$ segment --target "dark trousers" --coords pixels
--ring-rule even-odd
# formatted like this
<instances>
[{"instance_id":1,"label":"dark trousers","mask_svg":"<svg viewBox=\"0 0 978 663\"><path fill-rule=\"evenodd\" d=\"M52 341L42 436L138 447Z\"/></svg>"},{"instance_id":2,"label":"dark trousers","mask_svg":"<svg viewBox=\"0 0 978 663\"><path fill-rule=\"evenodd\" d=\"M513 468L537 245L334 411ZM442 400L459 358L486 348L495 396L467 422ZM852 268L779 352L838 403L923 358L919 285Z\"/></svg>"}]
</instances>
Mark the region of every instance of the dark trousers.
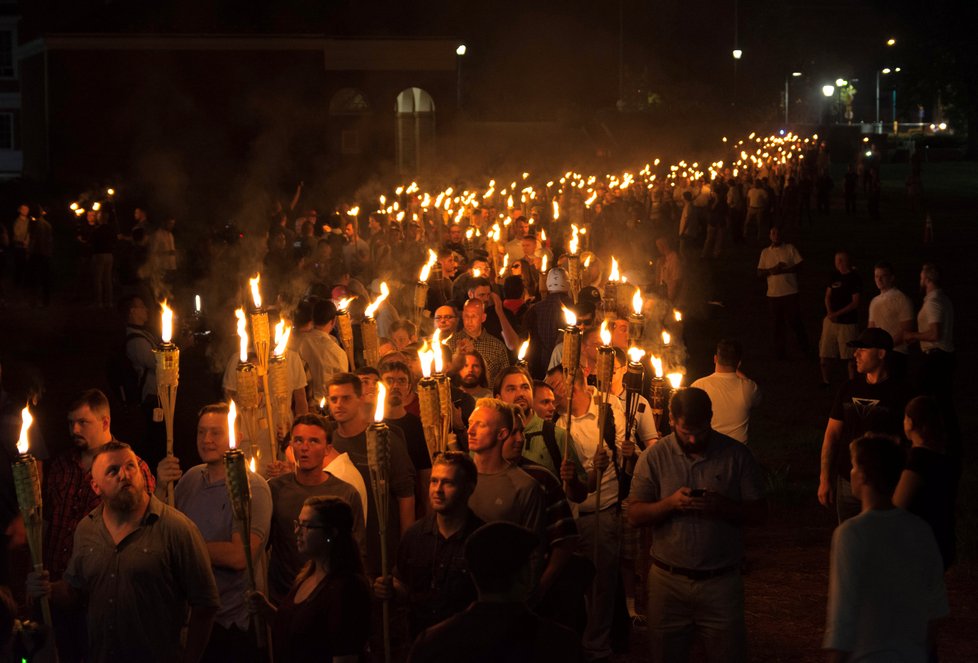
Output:
<instances>
[{"instance_id":1,"label":"dark trousers","mask_svg":"<svg viewBox=\"0 0 978 663\"><path fill-rule=\"evenodd\" d=\"M224 663L228 661L240 661L244 663L258 663L269 660L267 654L257 648L254 627L252 623L247 630L242 630L235 626L225 627L216 623L213 626L208 644L201 658L201 663Z\"/></svg>"},{"instance_id":2,"label":"dark trousers","mask_svg":"<svg viewBox=\"0 0 978 663\"><path fill-rule=\"evenodd\" d=\"M35 290L35 299L46 306L50 304L51 290L51 258L47 256L37 255L31 256L30 267L32 285Z\"/></svg>"},{"instance_id":3,"label":"dark trousers","mask_svg":"<svg viewBox=\"0 0 978 663\"><path fill-rule=\"evenodd\" d=\"M789 327L794 333L800 350L806 354L810 351L806 332L801 318L800 301L798 293L777 297L768 297L772 318L772 338L777 358L784 358L786 347L785 332Z\"/></svg>"},{"instance_id":4,"label":"dark trousers","mask_svg":"<svg viewBox=\"0 0 978 663\"><path fill-rule=\"evenodd\" d=\"M955 353L935 349L923 354L919 378L919 387L921 391L934 399L944 420L948 456L956 462L960 460L961 444L961 438L960 429L953 401L953 377L955 365Z\"/></svg>"}]
</instances>

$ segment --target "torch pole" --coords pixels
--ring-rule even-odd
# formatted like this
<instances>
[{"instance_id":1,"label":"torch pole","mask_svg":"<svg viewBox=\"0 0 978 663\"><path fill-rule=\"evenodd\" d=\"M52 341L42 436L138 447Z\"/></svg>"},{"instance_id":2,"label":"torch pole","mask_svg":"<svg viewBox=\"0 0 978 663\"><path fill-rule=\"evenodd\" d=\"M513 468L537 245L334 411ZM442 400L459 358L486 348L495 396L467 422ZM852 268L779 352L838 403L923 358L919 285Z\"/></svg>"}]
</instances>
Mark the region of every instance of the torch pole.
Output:
<instances>
[{"instance_id":1,"label":"torch pole","mask_svg":"<svg viewBox=\"0 0 978 663\"><path fill-rule=\"evenodd\" d=\"M262 309L258 309L251 314L253 344L256 355L256 367L261 380L266 416L271 455L272 459L279 460L277 433L275 429L274 415L268 374L269 368L270 330L267 312Z\"/></svg>"},{"instance_id":2,"label":"torch pole","mask_svg":"<svg viewBox=\"0 0 978 663\"><path fill-rule=\"evenodd\" d=\"M388 428L387 423L371 423L366 432L366 441L370 480L376 508L376 516L379 529L381 556L381 577L386 578L389 571L389 565L387 549L387 529L389 513L389 486L388 482L390 462ZM391 663L390 627L390 603L386 598L383 602L383 638L385 663Z\"/></svg>"},{"instance_id":3,"label":"torch pole","mask_svg":"<svg viewBox=\"0 0 978 663\"><path fill-rule=\"evenodd\" d=\"M569 326L563 330L563 347L562 362L565 391L568 395L566 424L565 428L567 432L563 460L567 460L569 456L569 450L574 441L571 435L572 413L572 406L577 376L580 366L581 338L583 333L575 326ZM564 489L568 494L570 490L569 482L565 482Z\"/></svg>"},{"instance_id":4,"label":"torch pole","mask_svg":"<svg viewBox=\"0 0 978 663\"><path fill-rule=\"evenodd\" d=\"M337 311L337 324L339 332L339 336L347 356L349 365L349 370L353 371L356 367L354 352L354 346L352 325L352 321L349 312L345 310Z\"/></svg>"},{"instance_id":5,"label":"torch pole","mask_svg":"<svg viewBox=\"0 0 978 663\"><path fill-rule=\"evenodd\" d=\"M17 461L13 463L12 470L17 500L24 522L33 569L37 573L44 571L42 550L43 532L42 507L42 494L36 459L28 452L19 456ZM53 629L49 598L41 597L40 602L43 621L49 628ZM48 637L55 637L51 630Z\"/></svg>"},{"instance_id":6,"label":"torch pole","mask_svg":"<svg viewBox=\"0 0 978 663\"><path fill-rule=\"evenodd\" d=\"M157 394L164 417L166 436L166 453L168 457L173 456L174 424L174 415L176 395L179 382L179 362L180 352L178 347L172 343L163 343L154 352L156 363ZM168 506L174 506L174 485L171 480L166 487L166 495Z\"/></svg>"},{"instance_id":7,"label":"torch pole","mask_svg":"<svg viewBox=\"0 0 978 663\"><path fill-rule=\"evenodd\" d=\"M366 365L371 366L376 366L379 361L379 345L377 328L377 324L374 318L365 316L361 324L361 332L363 343L363 352Z\"/></svg>"},{"instance_id":8,"label":"torch pole","mask_svg":"<svg viewBox=\"0 0 978 663\"><path fill-rule=\"evenodd\" d=\"M236 400L241 412L243 426L254 456L260 461L263 456L258 440L259 430L257 418L260 401L258 382L258 373L255 365L247 362L240 362L236 369Z\"/></svg>"},{"instance_id":9,"label":"torch pole","mask_svg":"<svg viewBox=\"0 0 978 663\"><path fill-rule=\"evenodd\" d=\"M604 444L604 434L609 408L609 396L613 377L615 356L613 346L600 346L598 350L596 366L596 373L598 389L601 394L598 421L598 440L595 452L595 458ZM603 471L599 472L594 462L596 481L595 498L595 509L593 561L597 567L599 553L600 529L600 518L602 487Z\"/></svg>"},{"instance_id":10,"label":"torch pole","mask_svg":"<svg viewBox=\"0 0 978 663\"><path fill-rule=\"evenodd\" d=\"M440 438L441 430L441 408L437 383L434 378L426 377L419 381L417 392L422 423L429 454L433 458L443 448Z\"/></svg>"}]
</instances>

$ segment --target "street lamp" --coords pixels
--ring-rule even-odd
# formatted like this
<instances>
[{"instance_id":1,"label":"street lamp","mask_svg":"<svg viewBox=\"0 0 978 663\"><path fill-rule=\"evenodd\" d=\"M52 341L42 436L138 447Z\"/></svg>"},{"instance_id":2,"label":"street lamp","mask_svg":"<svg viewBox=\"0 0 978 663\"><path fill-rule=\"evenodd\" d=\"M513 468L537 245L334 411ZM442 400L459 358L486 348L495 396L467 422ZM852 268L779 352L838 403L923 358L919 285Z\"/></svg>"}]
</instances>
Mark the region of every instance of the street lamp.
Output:
<instances>
[{"instance_id":1,"label":"street lamp","mask_svg":"<svg viewBox=\"0 0 978 663\"><path fill-rule=\"evenodd\" d=\"M784 102L784 120L786 126L789 121L789 107L790 103L789 88L789 76L785 75ZM802 72L791 72L791 77L802 77Z\"/></svg>"},{"instance_id":2,"label":"street lamp","mask_svg":"<svg viewBox=\"0 0 978 663\"><path fill-rule=\"evenodd\" d=\"M456 49L457 61L457 110L462 111L462 57L467 53L467 48L464 43L459 45Z\"/></svg>"},{"instance_id":3,"label":"street lamp","mask_svg":"<svg viewBox=\"0 0 978 663\"><path fill-rule=\"evenodd\" d=\"M886 41L886 45L890 47L895 46L896 42L895 38L890 38Z\"/></svg>"},{"instance_id":4,"label":"street lamp","mask_svg":"<svg viewBox=\"0 0 978 663\"><path fill-rule=\"evenodd\" d=\"M827 84L822 86L822 93L825 97L829 98L833 96L835 92L835 85Z\"/></svg>"},{"instance_id":5,"label":"street lamp","mask_svg":"<svg viewBox=\"0 0 978 663\"><path fill-rule=\"evenodd\" d=\"M835 80L835 86L840 88L844 87L848 85L848 83L845 79L839 78Z\"/></svg>"},{"instance_id":6,"label":"street lamp","mask_svg":"<svg viewBox=\"0 0 978 663\"><path fill-rule=\"evenodd\" d=\"M735 60L739 60L742 58L743 52L740 48L732 50L732 55Z\"/></svg>"}]
</instances>

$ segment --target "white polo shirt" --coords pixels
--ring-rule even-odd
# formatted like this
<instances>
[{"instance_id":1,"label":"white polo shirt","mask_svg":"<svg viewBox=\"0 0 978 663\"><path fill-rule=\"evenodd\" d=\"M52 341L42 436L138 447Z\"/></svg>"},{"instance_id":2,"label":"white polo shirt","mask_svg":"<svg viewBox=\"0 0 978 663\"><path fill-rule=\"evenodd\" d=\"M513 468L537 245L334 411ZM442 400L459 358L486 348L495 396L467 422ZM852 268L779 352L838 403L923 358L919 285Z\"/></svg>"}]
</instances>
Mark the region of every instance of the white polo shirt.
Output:
<instances>
[{"instance_id":1,"label":"white polo shirt","mask_svg":"<svg viewBox=\"0 0 978 663\"><path fill-rule=\"evenodd\" d=\"M897 288L892 288L881 293L872 299L869 305L869 326L883 329L896 339L904 322L913 321L913 306L909 297ZM894 347L894 352L908 353L908 343L903 343Z\"/></svg>"},{"instance_id":2,"label":"white polo shirt","mask_svg":"<svg viewBox=\"0 0 978 663\"><path fill-rule=\"evenodd\" d=\"M932 350L940 350L946 352L954 352L953 335L952 337L954 320L953 307L949 299L941 289L936 289L927 294L924 299L917 317L918 331L925 331L933 324L938 323L940 327L940 338L935 342L921 341L920 345L923 352L928 352Z\"/></svg>"}]
</instances>

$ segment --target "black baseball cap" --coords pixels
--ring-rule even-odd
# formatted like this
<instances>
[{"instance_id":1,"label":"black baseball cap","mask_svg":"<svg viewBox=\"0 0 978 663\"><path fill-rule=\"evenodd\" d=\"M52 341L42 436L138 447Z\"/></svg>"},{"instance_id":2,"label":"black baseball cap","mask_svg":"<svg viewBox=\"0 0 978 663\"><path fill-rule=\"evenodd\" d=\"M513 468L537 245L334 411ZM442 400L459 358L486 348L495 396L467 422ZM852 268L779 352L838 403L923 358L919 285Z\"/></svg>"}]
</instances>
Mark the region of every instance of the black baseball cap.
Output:
<instances>
[{"instance_id":1,"label":"black baseball cap","mask_svg":"<svg viewBox=\"0 0 978 663\"><path fill-rule=\"evenodd\" d=\"M865 348L880 349L890 351L893 349L893 339L891 335L883 329L875 327L865 329L855 340L847 342L847 346L851 348Z\"/></svg>"}]
</instances>

